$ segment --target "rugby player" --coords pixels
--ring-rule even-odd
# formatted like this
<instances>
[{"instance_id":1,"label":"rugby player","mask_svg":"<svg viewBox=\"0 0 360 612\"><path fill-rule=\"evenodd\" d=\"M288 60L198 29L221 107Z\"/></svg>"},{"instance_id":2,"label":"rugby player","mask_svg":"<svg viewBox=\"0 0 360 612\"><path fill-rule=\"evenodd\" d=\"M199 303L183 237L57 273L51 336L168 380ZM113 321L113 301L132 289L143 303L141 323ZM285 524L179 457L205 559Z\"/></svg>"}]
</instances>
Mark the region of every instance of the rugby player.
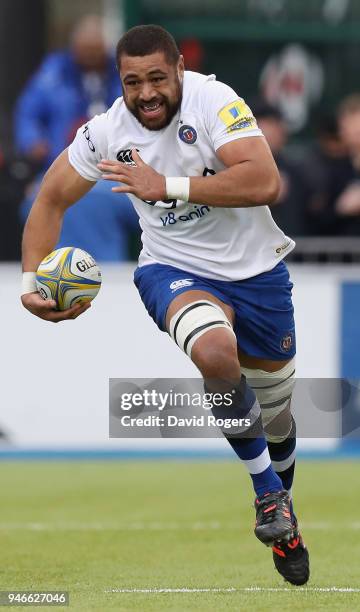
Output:
<instances>
[{"instance_id":1,"label":"rugby player","mask_svg":"<svg viewBox=\"0 0 360 612\"><path fill-rule=\"evenodd\" d=\"M128 193L140 218L143 245L134 279L146 309L161 330L167 332L199 369L209 392L232 390L232 403L212 409L218 417L251 419L250 429L223 433L248 470L254 485L256 517L255 534L264 544L272 546L275 567L285 579L297 586L306 583L309 577L309 559L299 531L291 500L295 461L295 425L290 408L295 369L295 331L289 274L282 259L294 248L294 242L275 225L268 206L276 201L279 189L279 175L271 153L250 109L234 90L210 76L184 70L183 59L172 36L158 25L132 27L120 40L117 47L117 62L124 93L106 113L97 116L80 128L71 146L59 156L46 175L25 227L23 243L23 305L35 315L52 322L76 318L90 306L77 304L67 311L57 312L53 301L44 301L36 290L35 273L39 263L56 246L65 210L79 199L100 179L118 181L115 192Z\"/></svg>"}]
</instances>

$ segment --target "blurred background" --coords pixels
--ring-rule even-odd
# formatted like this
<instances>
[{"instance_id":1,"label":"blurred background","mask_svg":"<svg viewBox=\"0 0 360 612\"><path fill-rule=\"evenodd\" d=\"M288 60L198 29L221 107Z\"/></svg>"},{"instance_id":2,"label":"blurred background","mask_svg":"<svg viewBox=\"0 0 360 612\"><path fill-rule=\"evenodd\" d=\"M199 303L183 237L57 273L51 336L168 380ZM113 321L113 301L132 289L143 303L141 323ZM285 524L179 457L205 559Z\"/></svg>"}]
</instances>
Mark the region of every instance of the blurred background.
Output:
<instances>
[{"instance_id":1,"label":"blurred background","mask_svg":"<svg viewBox=\"0 0 360 612\"><path fill-rule=\"evenodd\" d=\"M115 195L101 182L67 213L59 246L75 245L87 250L102 264L104 283L91 311L74 326L49 326L27 314L19 305L20 253L21 231L43 174L60 151L69 144L80 124L108 107L121 92L113 55L116 42L125 30L140 23L159 23L175 36L188 69L213 74L233 87L251 105L281 171L282 187L277 208L272 209L276 221L298 244L288 259L294 286L298 339L298 377L355 380L346 407L351 430L356 429L360 413L360 402L356 381L360 376L358 349L360 342L359 304L360 300L360 73L358 67L360 48L360 6L357 0L232 0L171 0L79 0L70 3L59 0L2 0L0 4L0 201L2 220L0 227L0 295L4 326L2 337L7 352L0 395L0 444L4 454L22 451L126 452L136 447L135 441L108 440L108 377L143 378L198 376L194 366L148 318L131 281L140 244L136 215L126 197ZM340 451L340 443L332 439L310 444L318 452ZM179 442L161 440L162 448L173 449ZM211 449L225 451L220 440L211 441ZM61 393L54 392L54 380L64 381ZM355 440L347 445L347 452L358 450ZM197 449L201 446L196 440L185 444Z\"/></svg>"},{"instance_id":2,"label":"blurred background","mask_svg":"<svg viewBox=\"0 0 360 612\"><path fill-rule=\"evenodd\" d=\"M315 0L310 4L295 0L226 0L222 3L207 0L204 15L204 3L192 0L175 0L170 3L160 0L94 0L65 3L60 0L2 0L0 8L0 80L2 84L0 103L0 200L3 216L0 245L0 261L19 260L21 230L42 174L60 151L71 142L76 130L86 119L103 110L121 93L113 61L114 45L124 30L138 23L160 23L175 36L189 69L216 74L218 79L227 82L252 106L281 170L282 192L274 216L283 229L298 240L298 248L291 258L295 261L322 261L353 262L359 260L360 204L359 174L360 160L360 74L358 68L360 6L356 0ZM78 243L83 207L88 210L86 246L102 261L135 260L140 245L136 216L128 204L121 207L107 194L104 215L100 218L97 205L105 188L99 185L86 201L68 214L61 243Z\"/></svg>"},{"instance_id":3,"label":"blurred background","mask_svg":"<svg viewBox=\"0 0 360 612\"><path fill-rule=\"evenodd\" d=\"M2 347L0 397L1 589L69 590L73 609L182 610L262 609L359 610L359 552L354 543L359 532L357 492L360 427L360 317L360 2L356 0L78 0L0 0L0 339ZM113 55L115 43L126 29L140 23L160 23L176 37L188 69L213 74L233 87L252 107L281 171L282 190L273 216L284 231L297 240L297 249L287 258L294 288L297 334L297 377L308 380L294 396L295 414L305 413L307 436L300 440L294 492L296 509L313 562L313 579L308 592L283 588L283 581L274 574L269 551L254 541L251 481L224 439L177 439L163 431L155 438L109 438L109 407L113 421L120 413L109 405L109 378L138 379L149 388L162 386L158 379L196 378L199 372L166 334L160 333L144 309L132 280L140 244L137 218L126 196L115 195L101 181L66 214L59 246L77 246L90 252L101 264L104 284L91 309L74 322L51 325L31 315L20 305L20 244L22 228L45 170L85 121L106 109L121 92ZM157 587L215 589L217 593L135 594L133 589ZM129 593L108 592L118 588L131 588ZM334 563L334 552L347 563ZM217 592L229 586L231 593Z\"/></svg>"}]
</instances>

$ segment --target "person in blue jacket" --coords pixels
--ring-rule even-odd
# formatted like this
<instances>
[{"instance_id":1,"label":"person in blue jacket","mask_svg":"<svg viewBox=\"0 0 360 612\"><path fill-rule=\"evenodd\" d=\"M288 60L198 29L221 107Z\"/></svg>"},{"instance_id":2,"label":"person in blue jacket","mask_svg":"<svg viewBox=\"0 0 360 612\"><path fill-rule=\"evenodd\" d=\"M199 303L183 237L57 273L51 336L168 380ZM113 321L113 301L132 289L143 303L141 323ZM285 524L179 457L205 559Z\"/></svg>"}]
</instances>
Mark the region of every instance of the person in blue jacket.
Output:
<instances>
[{"instance_id":1,"label":"person in blue jacket","mask_svg":"<svg viewBox=\"0 0 360 612\"><path fill-rule=\"evenodd\" d=\"M61 151L71 143L79 127L95 115L104 112L122 93L114 59L107 49L103 21L99 16L89 15L80 20L72 32L69 49L49 54L25 87L17 102L15 112L15 140L18 151L27 157L32 165L41 173L29 190L20 210L21 217L24 221L37 193L40 180L44 173ZM65 218L59 246L78 246L87 250L100 261L116 261L128 259L128 235L138 231L138 218L127 196L114 197L110 186L100 181ZM86 245L80 238L86 235Z\"/></svg>"}]
</instances>

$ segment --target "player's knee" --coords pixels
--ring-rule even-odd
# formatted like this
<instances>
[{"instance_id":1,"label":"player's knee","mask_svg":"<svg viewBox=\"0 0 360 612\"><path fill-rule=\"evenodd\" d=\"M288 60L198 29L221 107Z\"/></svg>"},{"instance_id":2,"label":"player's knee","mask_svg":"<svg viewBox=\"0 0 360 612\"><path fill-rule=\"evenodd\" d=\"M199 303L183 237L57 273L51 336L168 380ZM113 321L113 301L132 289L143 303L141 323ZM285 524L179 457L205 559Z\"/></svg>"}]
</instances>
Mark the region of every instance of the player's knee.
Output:
<instances>
[{"instance_id":1,"label":"player's knee","mask_svg":"<svg viewBox=\"0 0 360 612\"><path fill-rule=\"evenodd\" d=\"M225 313L219 305L205 299L201 299L190 303L181 308L172 316L169 326L169 332L171 336L176 343L188 356L192 357L192 351L194 346L199 344L203 345L203 338L214 331L219 331L219 342L224 335L225 342L236 346L236 338L230 322Z\"/></svg>"},{"instance_id":2,"label":"player's knee","mask_svg":"<svg viewBox=\"0 0 360 612\"><path fill-rule=\"evenodd\" d=\"M171 319L169 329L170 334L179 347L186 352L197 366L208 383L212 386L210 381L225 381L233 383L240 379L240 367L237 354L237 341L231 324L225 313L219 305L203 298L188 304L175 313Z\"/></svg>"},{"instance_id":3,"label":"player's knee","mask_svg":"<svg viewBox=\"0 0 360 612\"><path fill-rule=\"evenodd\" d=\"M266 431L264 431L265 435L269 448L272 448L272 445L279 447L283 446L283 443L287 444L290 439L296 438L296 424L294 418L290 413L287 425L283 424L279 427L271 427Z\"/></svg>"},{"instance_id":4,"label":"player's knee","mask_svg":"<svg viewBox=\"0 0 360 612\"><path fill-rule=\"evenodd\" d=\"M192 352L192 359L199 369L206 380L223 381L230 381L239 380L241 374L239 361L237 356L236 345L231 336L223 334L211 334L209 333L196 343L194 345Z\"/></svg>"},{"instance_id":5,"label":"player's knee","mask_svg":"<svg viewBox=\"0 0 360 612\"><path fill-rule=\"evenodd\" d=\"M280 443L287 439L290 435L292 430L293 419L290 408L290 400L285 409L275 416L275 417L265 424L263 423L264 432L267 442Z\"/></svg>"},{"instance_id":6,"label":"player's knee","mask_svg":"<svg viewBox=\"0 0 360 612\"><path fill-rule=\"evenodd\" d=\"M291 399L295 381L295 359L292 359L281 369L275 372L267 372L260 370L253 370L242 367L242 371L246 376L249 384L255 392L261 408L262 420L265 435L268 442L280 443L291 435L293 419L291 413Z\"/></svg>"}]
</instances>

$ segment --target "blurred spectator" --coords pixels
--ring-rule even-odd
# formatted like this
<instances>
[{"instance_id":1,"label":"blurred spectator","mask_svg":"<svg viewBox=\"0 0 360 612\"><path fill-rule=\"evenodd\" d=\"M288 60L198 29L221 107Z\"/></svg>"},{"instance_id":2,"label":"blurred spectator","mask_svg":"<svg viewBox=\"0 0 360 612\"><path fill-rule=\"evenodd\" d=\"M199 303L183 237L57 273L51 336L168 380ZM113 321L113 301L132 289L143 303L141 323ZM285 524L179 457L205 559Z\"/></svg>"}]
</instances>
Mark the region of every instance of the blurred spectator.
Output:
<instances>
[{"instance_id":1,"label":"blurred spectator","mask_svg":"<svg viewBox=\"0 0 360 612\"><path fill-rule=\"evenodd\" d=\"M69 50L52 53L46 58L21 95L16 107L15 118L16 143L19 149L41 174L34 184L29 187L26 198L21 207L21 218L24 222L38 191L43 173L63 149L67 147L73 139L78 128L89 119L107 109L121 93L121 85L113 57L107 53L103 20L96 16L85 16L76 26L71 36ZM78 246L87 250L99 261L116 261L129 259L129 237L136 239L139 234L138 218L127 195L111 193L111 184L100 181L84 196L78 204L66 213L60 240L57 246Z\"/></svg>"},{"instance_id":2,"label":"blurred spectator","mask_svg":"<svg viewBox=\"0 0 360 612\"><path fill-rule=\"evenodd\" d=\"M349 176L349 163L344 143L339 134L337 119L335 115L325 115L319 119L316 129L316 143L305 152L303 164L303 169L311 186L311 195L307 204L307 216L310 235L335 235L341 233L341 221L336 212L334 204Z\"/></svg>"},{"instance_id":3,"label":"blurred spectator","mask_svg":"<svg viewBox=\"0 0 360 612\"><path fill-rule=\"evenodd\" d=\"M261 99L252 105L252 110L263 133L269 145L279 170L281 179L281 188L277 204L270 210L275 221L284 232L290 236L297 236L306 234L306 203L310 194L310 187L298 164L289 159L284 150L288 140L288 131L287 126L279 110Z\"/></svg>"},{"instance_id":4,"label":"blurred spectator","mask_svg":"<svg viewBox=\"0 0 360 612\"><path fill-rule=\"evenodd\" d=\"M102 18L95 16L87 16L78 23L72 34L69 50L49 54L25 88L17 103L15 113L15 134L18 151L30 157L34 163L47 168L62 150L68 146L73 139L78 128L91 117L106 110L121 93L121 87L113 57L108 54L105 42Z\"/></svg>"},{"instance_id":5,"label":"blurred spectator","mask_svg":"<svg viewBox=\"0 0 360 612\"><path fill-rule=\"evenodd\" d=\"M342 188L335 200L334 206L336 213L342 220L342 233L356 235L360 235L360 93L355 93L344 99L340 105L338 113L339 128L340 134L347 151L349 157L348 161L347 176L342 177L344 178Z\"/></svg>"}]
</instances>

